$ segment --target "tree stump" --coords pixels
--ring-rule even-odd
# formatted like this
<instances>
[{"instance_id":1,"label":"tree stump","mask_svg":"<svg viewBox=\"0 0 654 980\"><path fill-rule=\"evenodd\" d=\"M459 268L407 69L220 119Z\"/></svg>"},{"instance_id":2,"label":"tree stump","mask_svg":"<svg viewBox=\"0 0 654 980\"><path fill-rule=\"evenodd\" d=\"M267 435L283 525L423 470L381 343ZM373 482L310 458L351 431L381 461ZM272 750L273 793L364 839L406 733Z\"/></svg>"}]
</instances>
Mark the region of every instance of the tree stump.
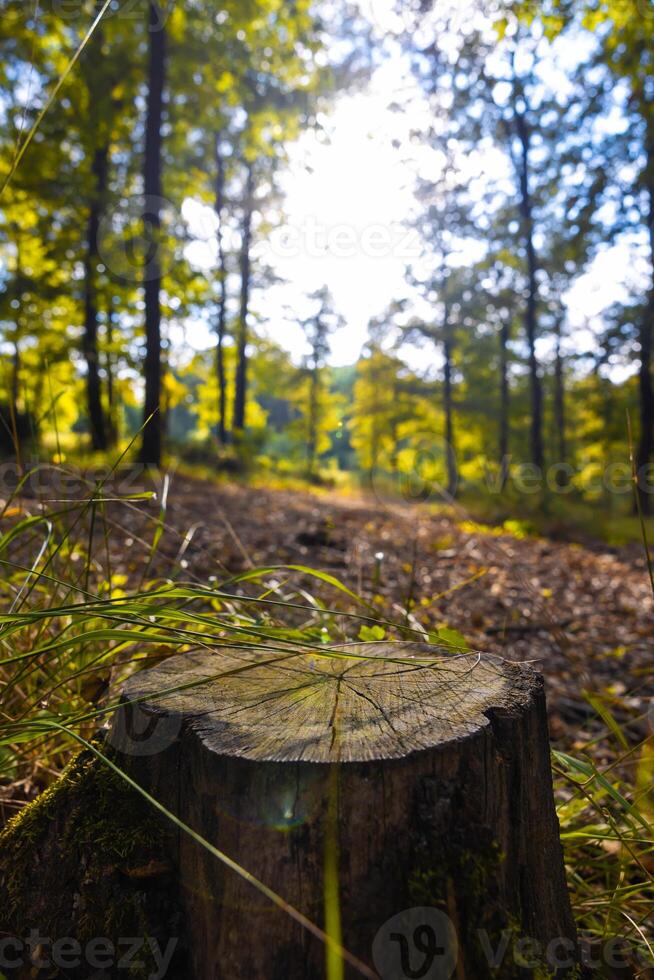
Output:
<instances>
[{"instance_id":1,"label":"tree stump","mask_svg":"<svg viewBox=\"0 0 654 980\"><path fill-rule=\"evenodd\" d=\"M330 648L324 654L231 649L176 656L133 676L127 683L110 739L139 783L195 831L267 885L343 945L364 967L341 962L323 943L182 831L177 834L174 854L195 977L205 980L315 980L364 974L390 980L415 977L481 980L486 977L571 975L576 946L553 800L543 681L533 670L486 656L446 654L427 644L388 642Z\"/></svg>"}]
</instances>

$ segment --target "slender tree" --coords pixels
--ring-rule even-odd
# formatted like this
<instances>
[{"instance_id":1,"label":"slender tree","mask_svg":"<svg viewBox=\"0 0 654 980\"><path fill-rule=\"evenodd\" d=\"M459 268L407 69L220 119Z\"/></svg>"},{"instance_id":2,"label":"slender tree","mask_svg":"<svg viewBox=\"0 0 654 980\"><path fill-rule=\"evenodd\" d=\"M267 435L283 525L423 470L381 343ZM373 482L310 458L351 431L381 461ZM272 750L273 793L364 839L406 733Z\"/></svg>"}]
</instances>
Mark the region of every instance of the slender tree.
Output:
<instances>
[{"instance_id":1,"label":"slender tree","mask_svg":"<svg viewBox=\"0 0 654 980\"><path fill-rule=\"evenodd\" d=\"M251 282L251 262L252 226L254 203L254 164L246 159L245 172L240 257L240 296L237 341L237 356L233 423L235 435L242 435L245 427L245 419L247 395L247 362L248 322Z\"/></svg>"},{"instance_id":2,"label":"slender tree","mask_svg":"<svg viewBox=\"0 0 654 980\"><path fill-rule=\"evenodd\" d=\"M460 256L461 242L472 228L472 215L467 187L462 180L453 155L446 142L430 133L444 160L439 176L434 181L420 180L417 189L417 199L424 206L416 221L424 239L424 257L411 272L410 278L434 310L433 319L413 318L405 331L405 336L420 336L433 342L442 356L442 404L447 470L447 491L450 496L455 496L458 479L456 459L455 410L454 381L457 326L461 309L462 278L460 272L462 260Z\"/></svg>"},{"instance_id":3,"label":"slender tree","mask_svg":"<svg viewBox=\"0 0 654 980\"><path fill-rule=\"evenodd\" d=\"M447 470L447 491L450 496L454 496L456 492L457 474L455 455L453 380L454 325L452 321L452 316L450 298L448 292L449 282L445 280L442 306L443 312L442 335L443 363L443 407L445 419L445 431Z\"/></svg>"},{"instance_id":4,"label":"slender tree","mask_svg":"<svg viewBox=\"0 0 654 980\"><path fill-rule=\"evenodd\" d=\"M518 158L515 162L519 187L519 208L521 219L521 235L526 256L527 274L527 295L525 313L525 332L528 344L531 403L531 443L533 463L541 469L544 465L543 431L543 406L542 385L536 347L538 332L538 283L537 279L538 263L534 238L535 234L534 209L531 187L531 158L532 128L529 116L533 111L528 104L522 82L514 70L512 74L513 96L513 111L509 121L503 117L509 131L512 121L519 146Z\"/></svg>"},{"instance_id":5,"label":"slender tree","mask_svg":"<svg viewBox=\"0 0 654 980\"><path fill-rule=\"evenodd\" d=\"M305 361L305 368L309 377L309 393L306 413L307 425L306 455L308 477L314 478L325 403L323 396L324 369L329 350L329 337L343 322L342 318L333 312L331 296L326 286L311 294L310 298L317 306L315 313L301 322L311 350Z\"/></svg>"},{"instance_id":6,"label":"slender tree","mask_svg":"<svg viewBox=\"0 0 654 980\"><path fill-rule=\"evenodd\" d=\"M499 380L500 394L500 406L498 452L499 456L501 487L504 488L508 477L509 465L509 445L510 393L508 367L509 360L508 353L508 346L510 335L510 318L502 315L498 334L499 342L499 356L500 376Z\"/></svg>"},{"instance_id":7,"label":"slender tree","mask_svg":"<svg viewBox=\"0 0 654 980\"><path fill-rule=\"evenodd\" d=\"M107 450L108 442L102 399L99 367L98 334L99 316L97 296L98 231L106 193L109 149L106 144L94 150L92 172L95 184L89 210L87 233L87 246L85 260L84 293L84 328L83 347L86 364L86 380L87 404L93 449L99 451Z\"/></svg>"},{"instance_id":8,"label":"slender tree","mask_svg":"<svg viewBox=\"0 0 654 980\"><path fill-rule=\"evenodd\" d=\"M410 341L418 338L429 341L441 354L443 362L440 407L442 413L447 485L446 489L449 496L455 497L458 480L458 472L456 460L456 428L455 424L456 408L454 389L454 369L460 306L457 301L456 284L456 274L452 271L446 276L441 275L427 290L427 295L436 290L438 296L435 322L417 317L412 318L403 329L403 337Z\"/></svg>"},{"instance_id":9,"label":"slender tree","mask_svg":"<svg viewBox=\"0 0 654 980\"><path fill-rule=\"evenodd\" d=\"M294 419L289 428L290 432L301 446L305 461L305 473L309 479L316 479L319 458L332 444L333 438L337 431L342 396L329 388L327 358L330 350L329 337L345 322L334 309L331 294L326 286L313 292L307 297L311 311L308 316L297 321L303 331L308 347L308 351L300 368L294 372L292 398Z\"/></svg>"},{"instance_id":10,"label":"slender tree","mask_svg":"<svg viewBox=\"0 0 654 980\"><path fill-rule=\"evenodd\" d=\"M497 362L499 398L499 409L497 439L500 481L499 486L503 490L508 479L510 467L510 437L511 403L510 368L511 358L510 343L513 332L513 324L518 312L515 277L515 260L507 248L502 248L500 242L500 248L497 254L491 253L479 271L482 284L485 288L484 305L484 317L497 333Z\"/></svg>"},{"instance_id":11,"label":"slender tree","mask_svg":"<svg viewBox=\"0 0 654 980\"><path fill-rule=\"evenodd\" d=\"M118 437L118 428L116 414L115 372L114 365L114 312L113 301L110 299L107 305L105 329L105 367L107 398L107 432L109 444L114 446Z\"/></svg>"},{"instance_id":12,"label":"slender tree","mask_svg":"<svg viewBox=\"0 0 654 980\"><path fill-rule=\"evenodd\" d=\"M227 441L226 418L226 384L224 350L227 308L227 270L223 228L225 204L225 169L221 145L221 135L219 131L215 140L215 200L214 207L217 220L216 236L218 259L218 278L219 292L216 329L216 372L218 387L218 417L216 434L220 444L224 445Z\"/></svg>"},{"instance_id":13,"label":"slender tree","mask_svg":"<svg viewBox=\"0 0 654 980\"><path fill-rule=\"evenodd\" d=\"M145 392L143 421L144 425L141 452L141 461L158 467L161 462L163 424L161 416L162 374L161 353L161 306L160 299L162 276L159 249L160 249L162 181L161 177L163 101L166 70L166 31L159 4L154 0L149 1L149 43L148 86L144 170L145 211L143 218L147 237L151 239L152 249L145 266L144 288L145 298L145 325L146 351L144 367Z\"/></svg>"},{"instance_id":14,"label":"slender tree","mask_svg":"<svg viewBox=\"0 0 654 980\"><path fill-rule=\"evenodd\" d=\"M566 462L567 454L566 427L565 402L565 375L564 358L562 350L563 322L563 317L559 316L556 321L555 330L555 356L554 379L554 414L558 460L562 464Z\"/></svg>"}]
</instances>

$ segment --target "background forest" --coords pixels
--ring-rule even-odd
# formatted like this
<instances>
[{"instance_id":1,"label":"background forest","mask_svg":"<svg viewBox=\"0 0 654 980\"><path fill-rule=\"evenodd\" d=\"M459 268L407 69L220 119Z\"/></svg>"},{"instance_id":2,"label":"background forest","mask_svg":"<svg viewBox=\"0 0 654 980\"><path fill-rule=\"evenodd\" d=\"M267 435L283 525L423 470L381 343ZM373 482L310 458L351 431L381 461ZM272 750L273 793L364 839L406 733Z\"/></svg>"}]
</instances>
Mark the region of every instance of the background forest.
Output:
<instances>
[{"instance_id":1,"label":"background forest","mask_svg":"<svg viewBox=\"0 0 654 980\"><path fill-rule=\"evenodd\" d=\"M652 8L646 0L470 5L366 4L201 3L59 2L41 4L4 2L2 16L2 183L0 243L1 437L6 452L18 441L22 459L80 460L127 444L140 430L140 459L159 466L163 458L235 471L250 468L343 483L347 474L420 497L437 491L534 510L553 498L591 502L615 517L632 507L626 413L631 410L644 509L648 509L653 407L651 371L654 144ZM401 222L318 228L315 244L284 210L298 173L297 146L331 144L331 113L391 71L389 114L406 122L392 149L408 175L410 202ZM380 308L384 288L360 284L370 313L368 335L349 363L329 355L334 337L357 333L326 282L305 290L284 280L284 257L311 254L312 247L348 268L355 253L393 257L404 282ZM352 264L351 292L360 289ZM337 177L347 194L347 170Z\"/></svg>"}]
</instances>

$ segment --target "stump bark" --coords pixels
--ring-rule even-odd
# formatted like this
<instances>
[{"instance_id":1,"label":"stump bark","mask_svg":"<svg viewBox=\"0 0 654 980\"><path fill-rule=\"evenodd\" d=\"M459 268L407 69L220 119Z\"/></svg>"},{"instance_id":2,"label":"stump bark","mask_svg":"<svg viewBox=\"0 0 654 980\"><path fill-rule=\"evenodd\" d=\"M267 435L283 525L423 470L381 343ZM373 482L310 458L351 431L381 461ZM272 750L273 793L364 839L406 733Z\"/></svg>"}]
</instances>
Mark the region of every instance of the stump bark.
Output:
<instances>
[{"instance_id":1,"label":"stump bark","mask_svg":"<svg viewBox=\"0 0 654 980\"><path fill-rule=\"evenodd\" d=\"M543 681L533 670L493 658L441 653L431 645L386 642L296 653L231 649L177 656L130 678L110 738L139 783L195 831L266 884L331 935L381 980L506 977L571 976L576 944L553 800ZM319 940L180 830L173 848L194 976L206 980L311 980L358 975L359 969L331 954Z\"/></svg>"}]
</instances>

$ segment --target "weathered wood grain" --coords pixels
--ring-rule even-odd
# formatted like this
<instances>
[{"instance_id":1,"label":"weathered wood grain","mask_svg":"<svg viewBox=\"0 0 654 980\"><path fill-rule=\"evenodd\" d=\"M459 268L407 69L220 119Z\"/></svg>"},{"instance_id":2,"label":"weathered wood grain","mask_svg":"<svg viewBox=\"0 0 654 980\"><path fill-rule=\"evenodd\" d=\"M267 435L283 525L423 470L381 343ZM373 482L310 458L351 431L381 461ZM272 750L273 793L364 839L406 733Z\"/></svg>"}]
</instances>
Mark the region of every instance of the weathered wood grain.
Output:
<instances>
[{"instance_id":1,"label":"weathered wood grain","mask_svg":"<svg viewBox=\"0 0 654 980\"><path fill-rule=\"evenodd\" d=\"M219 653L188 654L182 661L176 657L131 678L124 690L125 700L142 700L162 712L182 714L185 724L197 732L209 750L254 760L331 762L397 758L467 736L489 723L485 711L509 706L530 696L524 672L495 658L480 658L474 654L442 655L435 647L417 643L356 643L331 651L275 654L225 649ZM184 689L162 694L182 683Z\"/></svg>"}]
</instances>

